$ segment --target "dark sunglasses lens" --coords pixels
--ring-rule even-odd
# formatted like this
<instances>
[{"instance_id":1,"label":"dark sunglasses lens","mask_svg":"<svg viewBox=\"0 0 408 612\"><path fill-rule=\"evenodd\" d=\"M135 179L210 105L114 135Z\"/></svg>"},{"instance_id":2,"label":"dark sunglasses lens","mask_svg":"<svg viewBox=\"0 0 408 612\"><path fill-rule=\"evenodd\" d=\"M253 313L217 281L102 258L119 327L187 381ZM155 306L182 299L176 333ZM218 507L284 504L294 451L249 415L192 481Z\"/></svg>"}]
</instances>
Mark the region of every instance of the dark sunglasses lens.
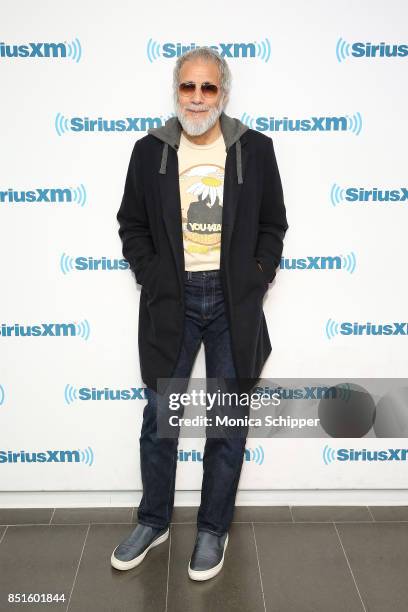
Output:
<instances>
[{"instance_id":1,"label":"dark sunglasses lens","mask_svg":"<svg viewBox=\"0 0 408 612\"><path fill-rule=\"evenodd\" d=\"M216 96L218 91L218 87L216 85L208 83L204 83L201 87L203 94L208 97L212 97Z\"/></svg>"},{"instance_id":2,"label":"dark sunglasses lens","mask_svg":"<svg viewBox=\"0 0 408 612\"><path fill-rule=\"evenodd\" d=\"M185 94L192 94L195 90L195 83L182 83L179 85L179 89L180 93Z\"/></svg>"}]
</instances>

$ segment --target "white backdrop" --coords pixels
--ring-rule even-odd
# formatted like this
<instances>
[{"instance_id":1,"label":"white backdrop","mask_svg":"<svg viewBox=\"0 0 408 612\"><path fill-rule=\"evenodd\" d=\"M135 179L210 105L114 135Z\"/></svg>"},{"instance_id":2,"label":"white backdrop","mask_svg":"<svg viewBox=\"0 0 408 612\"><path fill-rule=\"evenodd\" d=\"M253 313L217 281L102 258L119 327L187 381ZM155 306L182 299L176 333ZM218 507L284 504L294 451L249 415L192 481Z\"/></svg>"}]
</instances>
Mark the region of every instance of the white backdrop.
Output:
<instances>
[{"instance_id":1,"label":"white backdrop","mask_svg":"<svg viewBox=\"0 0 408 612\"><path fill-rule=\"evenodd\" d=\"M406 321L407 202L407 126L408 6L403 0L344 2L340 6L322 1L250 2L208 2L196 9L188 1L144 3L125 1L40 2L2 0L0 7L0 81L2 89L0 123L0 258L1 284L0 349L0 489L4 491L47 491L140 490L139 438L144 400L138 360L137 326L140 289L122 257L116 214L120 204L129 158L135 141L174 112L171 93L173 68L179 46L214 44L225 55L233 73L233 90L226 112L273 138L283 185L289 222L281 267L264 303L273 350L262 373L263 377L404 377L407 373L407 337L403 335L343 335L341 322L385 324ZM327 439L250 439L239 489L342 489L406 487L406 463L324 464L321 453ZM201 489L202 462L179 460L176 490ZM384 448L384 442L369 434L365 440L329 440L333 448ZM355 199L352 193L394 190L393 200L373 201L373 195ZM181 439L179 448L185 452L203 449L204 440ZM86 121L100 118L117 129L83 129ZM205 377L204 352L201 348L192 376ZM92 390L110 393L122 392L122 399L94 398ZM399 56L383 57L371 47L379 44L387 51L397 48ZM287 118L296 129L279 128L275 121ZM135 389L140 399L126 399L125 391ZM405 446L404 439L392 441L392 446Z\"/></svg>"}]
</instances>

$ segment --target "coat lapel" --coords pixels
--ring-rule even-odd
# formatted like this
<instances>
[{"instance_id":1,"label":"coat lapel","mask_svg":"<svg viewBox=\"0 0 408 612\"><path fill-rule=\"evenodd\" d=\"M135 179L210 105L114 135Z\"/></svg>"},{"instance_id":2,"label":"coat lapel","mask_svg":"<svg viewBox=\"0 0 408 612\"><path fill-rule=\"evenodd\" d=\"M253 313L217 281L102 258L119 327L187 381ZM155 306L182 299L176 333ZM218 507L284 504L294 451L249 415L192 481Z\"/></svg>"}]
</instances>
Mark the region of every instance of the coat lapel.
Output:
<instances>
[{"instance_id":1,"label":"coat lapel","mask_svg":"<svg viewBox=\"0 0 408 612\"><path fill-rule=\"evenodd\" d=\"M167 169L165 174L158 174L158 178L161 198L162 215L176 263L177 271L180 283L184 286L184 280L183 276L184 268L184 259L181 208L181 203L179 187L178 164L178 159L176 151L171 147L169 147L167 162Z\"/></svg>"},{"instance_id":2,"label":"coat lapel","mask_svg":"<svg viewBox=\"0 0 408 612\"><path fill-rule=\"evenodd\" d=\"M221 269L225 269L225 264L228 260L229 249L238 206L242 197L243 185L245 183L246 171L249 153L246 144L246 134L241 136L241 155L243 184L239 184L237 180L236 155L236 146L232 145L229 149L226 156L224 182L223 197L222 229L221 236L221 248L220 265Z\"/></svg>"}]
</instances>

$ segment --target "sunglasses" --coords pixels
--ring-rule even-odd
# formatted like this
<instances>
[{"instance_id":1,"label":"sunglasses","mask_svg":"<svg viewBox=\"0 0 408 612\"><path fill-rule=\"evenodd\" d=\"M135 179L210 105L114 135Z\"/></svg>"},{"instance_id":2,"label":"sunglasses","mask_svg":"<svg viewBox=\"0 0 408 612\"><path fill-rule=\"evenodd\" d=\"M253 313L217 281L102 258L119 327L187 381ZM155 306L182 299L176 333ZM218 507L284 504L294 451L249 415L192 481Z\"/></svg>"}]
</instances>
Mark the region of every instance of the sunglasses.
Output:
<instances>
[{"instance_id":1,"label":"sunglasses","mask_svg":"<svg viewBox=\"0 0 408 612\"><path fill-rule=\"evenodd\" d=\"M218 93L218 86L214 84L207 82L202 82L201 85L201 91L204 97L209 98L215 98ZM179 89L180 95L188 97L194 94L196 90L196 83L192 82L184 82L179 84Z\"/></svg>"}]
</instances>

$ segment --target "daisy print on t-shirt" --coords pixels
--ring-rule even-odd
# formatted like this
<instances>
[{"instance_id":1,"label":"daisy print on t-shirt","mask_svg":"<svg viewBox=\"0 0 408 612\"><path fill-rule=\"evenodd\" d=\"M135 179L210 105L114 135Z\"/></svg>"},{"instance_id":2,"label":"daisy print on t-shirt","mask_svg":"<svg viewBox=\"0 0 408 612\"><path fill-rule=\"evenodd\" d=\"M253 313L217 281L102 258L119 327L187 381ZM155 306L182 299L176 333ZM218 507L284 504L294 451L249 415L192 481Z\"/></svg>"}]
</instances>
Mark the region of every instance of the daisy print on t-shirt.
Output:
<instances>
[{"instance_id":1,"label":"daisy print on t-shirt","mask_svg":"<svg viewBox=\"0 0 408 612\"><path fill-rule=\"evenodd\" d=\"M224 169L217 165L207 164L190 167L180 174L180 189L183 236L186 250L191 253L208 253L213 250L219 250L221 245L222 214L224 177Z\"/></svg>"}]
</instances>

